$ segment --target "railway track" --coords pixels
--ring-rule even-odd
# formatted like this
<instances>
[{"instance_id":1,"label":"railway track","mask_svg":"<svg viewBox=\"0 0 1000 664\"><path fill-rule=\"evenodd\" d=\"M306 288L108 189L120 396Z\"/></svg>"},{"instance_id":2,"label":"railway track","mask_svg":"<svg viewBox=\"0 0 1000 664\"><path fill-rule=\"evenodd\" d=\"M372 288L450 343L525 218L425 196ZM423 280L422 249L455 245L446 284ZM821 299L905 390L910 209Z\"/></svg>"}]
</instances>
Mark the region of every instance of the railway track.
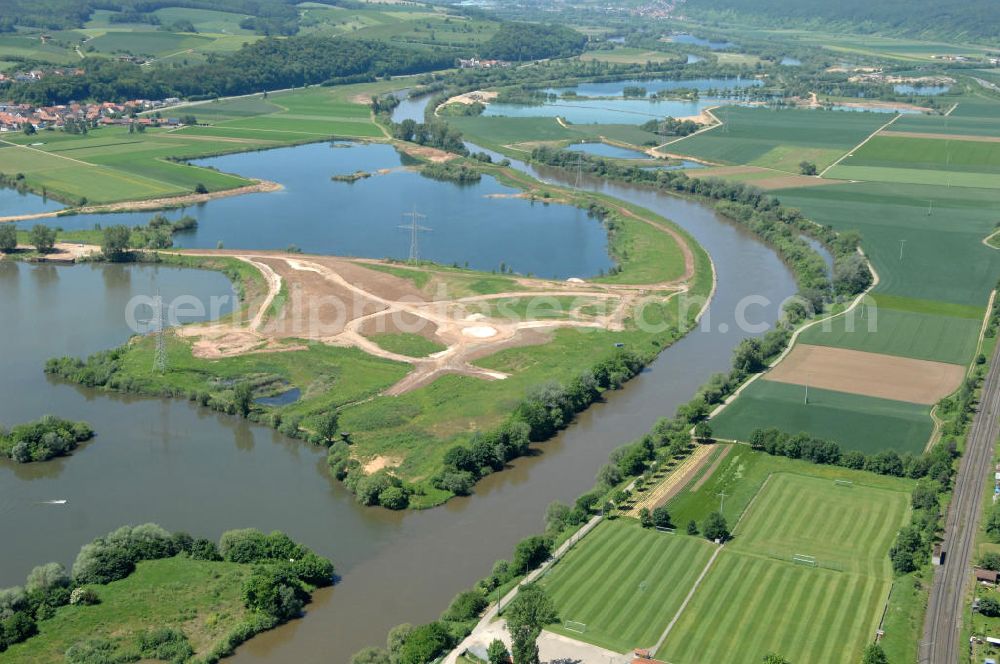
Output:
<instances>
[{"instance_id":1,"label":"railway track","mask_svg":"<svg viewBox=\"0 0 1000 664\"><path fill-rule=\"evenodd\" d=\"M1000 427L1000 350L995 350L982 392L979 409L973 420L967 444L956 479L952 502L947 516L943 546L945 553L944 564L936 568L930 594L919 658L921 664L953 664L960 660L960 634L967 584L970 578L970 563L981 514L983 485L992 469L993 451Z\"/></svg>"}]
</instances>

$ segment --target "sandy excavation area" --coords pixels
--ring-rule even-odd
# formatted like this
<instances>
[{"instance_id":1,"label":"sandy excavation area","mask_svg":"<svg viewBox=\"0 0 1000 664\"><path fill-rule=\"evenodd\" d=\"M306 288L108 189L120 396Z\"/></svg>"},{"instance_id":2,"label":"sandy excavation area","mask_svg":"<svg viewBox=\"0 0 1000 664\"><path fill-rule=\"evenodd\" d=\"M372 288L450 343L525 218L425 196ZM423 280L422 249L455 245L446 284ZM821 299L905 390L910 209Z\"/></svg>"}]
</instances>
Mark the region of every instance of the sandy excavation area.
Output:
<instances>
[{"instance_id":1,"label":"sandy excavation area","mask_svg":"<svg viewBox=\"0 0 1000 664\"><path fill-rule=\"evenodd\" d=\"M378 270L379 261L269 252L222 250L183 252L190 255L231 256L254 266L266 280L266 294L249 303L241 318L180 328L178 334L191 340L194 356L215 359L255 352L279 352L302 349L305 341L360 349L373 356L410 364L414 369L385 393L400 394L426 384L443 374L453 373L493 380L505 379L507 375L476 366L471 363L505 348L545 343L558 328L621 329L632 308L647 298L649 286L593 285L578 280L565 282L530 279L518 279L522 291L449 298L443 289L428 289L432 294L425 293L409 279ZM572 300L562 316L538 318L511 316L495 303L528 298ZM445 348L419 359L384 349L372 337L379 334L417 334ZM663 298L684 290L684 282L654 285ZM582 313L580 303L588 304L588 313ZM482 312L499 311L496 317Z\"/></svg>"},{"instance_id":2,"label":"sandy excavation area","mask_svg":"<svg viewBox=\"0 0 1000 664\"><path fill-rule=\"evenodd\" d=\"M965 374L965 368L959 365L799 343L785 359L762 377L769 380L874 397L928 405L932 405L953 392L960 386Z\"/></svg>"}]
</instances>

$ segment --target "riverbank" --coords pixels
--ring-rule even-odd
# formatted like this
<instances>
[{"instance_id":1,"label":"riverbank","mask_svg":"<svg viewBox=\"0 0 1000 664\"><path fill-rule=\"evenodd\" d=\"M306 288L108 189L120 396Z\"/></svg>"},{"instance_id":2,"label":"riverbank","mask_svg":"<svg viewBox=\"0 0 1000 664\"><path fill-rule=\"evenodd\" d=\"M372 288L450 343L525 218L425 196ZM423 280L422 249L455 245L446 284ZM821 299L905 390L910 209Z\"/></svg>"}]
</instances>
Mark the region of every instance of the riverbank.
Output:
<instances>
[{"instance_id":1,"label":"riverbank","mask_svg":"<svg viewBox=\"0 0 1000 664\"><path fill-rule=\"evenodd\" d=\"M171 209L203 204L213 200L254 193L268 193L282 190L283 186L279 183L259 180L255 184L212 192L188 194L164 198L135 200L99 205L90 205L66 208L62 210L30 214L0 217L0 223L62 217L68 215L79 215L169 210Z\"/></svg>"}]
</instances>

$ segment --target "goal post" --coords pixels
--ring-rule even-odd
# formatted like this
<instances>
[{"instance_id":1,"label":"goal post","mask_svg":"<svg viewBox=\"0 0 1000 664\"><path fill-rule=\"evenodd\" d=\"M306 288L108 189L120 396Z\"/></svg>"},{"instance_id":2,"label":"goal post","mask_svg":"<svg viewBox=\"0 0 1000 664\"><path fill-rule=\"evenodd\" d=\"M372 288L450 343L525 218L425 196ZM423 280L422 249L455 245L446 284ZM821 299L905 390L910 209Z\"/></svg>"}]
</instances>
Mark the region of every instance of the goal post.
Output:
<instances>
[{"instance_id":1,"label":"goal post","mask_svg":"<svg viewBox=\"0 0 1000 664\"><path fill-rule=\"evenodd\" d=\"M566 630L578 633L586 633L586 624L582 622L574 621L570 621L568 620L564 622L564 627Z\"/></svg>"},{"instance_id":2,"label":"goal post","mask_svg":"<svg viewBox=\"0 0 1000 664\"><path fill-rule=\"evenodd\" d=\"M841 479L835 479L834 482L835 486L839 487L848 488L853 488L855 482Z\"/></svg>"},{"instance_id":3,"label":"goal post","mask_svg":"<svg viewBox=\"0 0 1000 664\"><path fill-rule=\"evenodd\" d=\"M817 562L815 557L809 555L801 554L795 554L792 558L792 562L796 564L812 567L817 567Z\"/></svg>"}]
</instances>

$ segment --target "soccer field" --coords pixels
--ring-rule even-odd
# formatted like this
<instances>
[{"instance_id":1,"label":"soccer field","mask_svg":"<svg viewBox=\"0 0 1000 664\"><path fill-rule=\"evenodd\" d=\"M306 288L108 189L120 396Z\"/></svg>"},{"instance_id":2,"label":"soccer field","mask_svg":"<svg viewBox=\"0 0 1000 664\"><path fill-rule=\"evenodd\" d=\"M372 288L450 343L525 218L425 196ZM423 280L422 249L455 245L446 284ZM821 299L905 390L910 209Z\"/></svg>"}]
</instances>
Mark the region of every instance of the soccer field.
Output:
<instances>
[{"instance_id":1,"label":"soccer field","mask_svg":"<svg viewBox=\"0 0 1000 664\"><path fill-rule=\"evenodd\" d=\"M866 486L856 483L847 485L827 479L787 473L776 473L771 476L744 516L730 546L733 550L786 560L792 555L800 554L815 557L818 567L882 578L891 578L891 571L886 553L897 531L891 524L902 525L908 510L908 494L902 491Z\"/></svg>"},{"instance_id":2,"label":"soccer field","mask_svg":"<svg viewBox=\"0 0 1000 664\"><path fill-rule=\"evenodd\" d=\"M658 659L676 664L703 664L707 662L725 662L729 664L758 664L769 652L779 652L791 662L835 664L857 664L865 645L873 639L881 606L889 590L890 580L855 575L818 568L806 567L724 550L666 641L656 655Z\"/></svg>"},{"instance_id":3,"label":"soccer field","mask_svg":"<svg viewBox=\"0 0 1000 664\"><path fill-rule=\"evenodd\" d=\"M873 637L892 578L887 553L896 531L908 518L909 496L902 481L896 489L837 484L831 479L777 472L769 478L737 527L733 541L727 544L656 657L677 664L700 664L708 661L758 663L768 652L778 652L793 662L853 663L859 661L862 649ZM790 559L797 554L815 557L817 566L795 564Z\"/></svg>"},{"instance_id":4,"label":"soccer field","mask_svg":"<svg viewBox=\"0 0 1000 664\"><path fill-rule=\"evenodd\" d=\"M546 629L620 652L654 645L682 602L716 548L704 539L640 528L634 520L605 521L561 560L541 582L556 604L560 622ZM583 623L586 629L582 632L565 629L566 621Z\"/></svg>"}]
</instances>

